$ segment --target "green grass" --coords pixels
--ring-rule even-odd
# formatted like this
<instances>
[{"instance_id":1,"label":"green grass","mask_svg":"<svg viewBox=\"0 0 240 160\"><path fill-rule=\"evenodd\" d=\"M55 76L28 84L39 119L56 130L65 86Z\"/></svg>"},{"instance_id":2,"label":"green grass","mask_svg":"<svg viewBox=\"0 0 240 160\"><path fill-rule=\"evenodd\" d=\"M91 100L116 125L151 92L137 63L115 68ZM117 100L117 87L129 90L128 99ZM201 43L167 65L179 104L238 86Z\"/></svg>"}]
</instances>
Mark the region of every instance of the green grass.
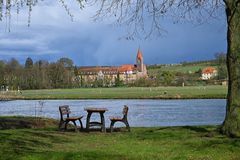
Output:
<instances>
[{"instance_id":1,"label":"green grass","mask_svg":"<svg viewBox=\"0 0 240 160\"><path fill-rule=\"evenodd\" d=\"M120 132L108 133L92 132L88 133L82 132L76 133L71 131L67 132L60 132L56 130L56 127L51 122L48 127L27 129L26 128L16 129L8 129L0 130L0 159L3 160L11 159L20 160L63 160L105 160L109 159L118 160L155 160L159 159L166 160L238 160L240 156L240 138L228 138L222 135L217 132L217 126L202 126L180 127L167 127L145 128L133 128L130 133L123 130ZM1 120L11 119L13 119L5 117L0 119ZM24 117L19 119L23 121ZM30 121L29 119L25 121Z\"/></svg>"},{"instance_id":2,"label":"green grass","mask_svg":"<svg viewBox=\"0 0 240 160\"><path fill-rule=\"evenodd\" d=\"M197 65L189 65L178 67L180 66L171 66L163 67L162 70L169 71L181 72L186 73L192 73L196 72L200 69L202 69L210 66L206 64L199 64Z\"/></svg>"},{"instance_id":3,"label":"green grass","mask_svg":"<svg viewBox=\"0 0 240 160\"><path fill-rule=\"evenodd\" d=\"M149 69L148 72L151 74L156 74L160 71L168 71L173 72L177 73L175 72L186 73L194 73L198 71L200 69L206 68L207 67L212 66L212 65L213 64L203 63L202 64L198 64L194 65L193 64L187 65L183 65L163 66L160 68L153 69ZM213 66L214 67L218 68L217 67L217 66Z\"/></svg>"},{"instance_id":4,"label":"green grass","mask_svg":"<svg viewBox=\"0 0 240 160\"><path fill-rule=\"evenodd\" d=\"M146 88L148 87L118 88L89 88L67 89L50 89L42 90L26 90L22 91L22 95L17 99L162 99L183 98L181 99L188 98L226 98L227 88L226 86L218 86L199 86L177 87L154 87Z\"/></svg>"}]
</instances>

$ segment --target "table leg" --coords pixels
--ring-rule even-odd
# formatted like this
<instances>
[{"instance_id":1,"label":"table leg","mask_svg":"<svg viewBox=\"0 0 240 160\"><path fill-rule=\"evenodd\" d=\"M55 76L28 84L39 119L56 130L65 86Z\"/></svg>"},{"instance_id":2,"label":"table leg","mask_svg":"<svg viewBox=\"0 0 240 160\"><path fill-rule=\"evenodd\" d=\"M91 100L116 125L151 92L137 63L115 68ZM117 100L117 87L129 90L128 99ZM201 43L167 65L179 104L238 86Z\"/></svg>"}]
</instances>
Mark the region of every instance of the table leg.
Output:
<instances>
[{"instance_id":1,"label":"table leg","mask_svg":"<svg viewBox=\"0 0 240 160\"><path fill-rule=\"evenodd\" d=\"M106 132L105 124L104 113L100 113L101 119L102 129L101 127L102 131L102 132Z\"/></svg>"},{"instance_id":2,"label":"table leg","mask_svg":"<svg viewBox=\"0 0 240 160\"><path fill-rule=\"evenodd\" d=\"M86 131L89 132L89 127L90 119L92 112L88 112L86 123Z\"/></svg>"}]
</instances>

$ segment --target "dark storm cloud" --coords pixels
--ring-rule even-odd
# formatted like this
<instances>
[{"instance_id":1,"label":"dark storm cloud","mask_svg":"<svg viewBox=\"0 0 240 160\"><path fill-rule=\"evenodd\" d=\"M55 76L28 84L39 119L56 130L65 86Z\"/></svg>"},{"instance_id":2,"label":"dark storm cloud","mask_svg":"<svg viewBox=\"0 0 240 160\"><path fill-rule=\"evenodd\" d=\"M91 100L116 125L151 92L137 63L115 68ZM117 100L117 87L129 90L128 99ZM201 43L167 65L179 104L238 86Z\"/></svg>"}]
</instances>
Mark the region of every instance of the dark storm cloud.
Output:
<instances>
[{"instance_id":1,"label":"dark storm cloud","mask_svg":"<svg viewBox=\"0 0 240 160\"><path fill-rule=\"evenodd\" d=\"M196 26L190 23L178 24L173 24L167 21L163 21L163 26L169 32L158 39L128 41L124 39L118 39L126 33L123 28L116 28L104 23L93 23L89 17L91 16L90 11L81 12L74 10L75 19L73 23L59 4L53 3L48 5L41 5L33 9L31 27L26 27L26 17L20 18L16 23L12 24L11 33L5 32L4 22L1 22L0 29L0 59L8 59L14 57L20 60L24 63L25 59L29 56L35 60L42 59L54 61L62 57L68 57L74 60L75 64L80 65L110 65L131 64L135 63L135 59L138 47L140 47L144 56L144 62L148 64L169 63L176 63L184 61L203 60L212 59L216 52L226 52L226 26L224 23L224 16L220 22L216 20L207 24Z\"/></svg>"}]
</instances>

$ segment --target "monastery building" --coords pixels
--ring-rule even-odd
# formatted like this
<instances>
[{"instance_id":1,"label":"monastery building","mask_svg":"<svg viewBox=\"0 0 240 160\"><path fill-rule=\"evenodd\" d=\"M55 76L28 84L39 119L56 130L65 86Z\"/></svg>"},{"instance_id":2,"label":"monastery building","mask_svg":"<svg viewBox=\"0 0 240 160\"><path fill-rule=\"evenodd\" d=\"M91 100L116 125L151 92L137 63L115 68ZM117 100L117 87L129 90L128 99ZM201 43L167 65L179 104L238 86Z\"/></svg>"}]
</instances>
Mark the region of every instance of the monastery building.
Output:
<instances>
[{"instance_id":1,"label":"monastery building","mask_svg":"<svg viewBox=\"0 0 240 160\"><path fill-rule=\"evenodd\" d=\"M100 80L104 80L109 82L112 85L114 85L117 78L125 83L133 82L134 81L140 78L144 78L147 77L147 72L146 65L144 64L142 52L139 48L137 54L136 59L136 64L126 64L119 66L96 66L80 67L78 70L80 80L84 83L85 82L93 82L100 79Z\"/></svg>"}]
</instances>

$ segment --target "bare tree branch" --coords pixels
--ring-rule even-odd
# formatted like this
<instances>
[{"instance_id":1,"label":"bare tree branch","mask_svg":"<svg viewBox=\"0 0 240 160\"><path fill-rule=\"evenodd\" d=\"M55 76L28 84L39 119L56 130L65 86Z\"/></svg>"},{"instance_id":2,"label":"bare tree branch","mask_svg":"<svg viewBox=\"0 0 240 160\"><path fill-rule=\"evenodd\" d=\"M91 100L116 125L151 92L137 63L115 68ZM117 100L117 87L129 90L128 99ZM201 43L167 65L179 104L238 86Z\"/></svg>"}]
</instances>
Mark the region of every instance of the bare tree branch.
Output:
<instances>
[{"instance_id":1,"label":"bare tree branch","mask_svg":"<svg viewBox=\"0 0 240 160\"><path fill-rule=\"evenodd\" d=\"M219 13L219 8L222 7L223 9L223 2L220 0L107 0L98 0L100 1L94 0L101 4L95 16L95 20L101 20L107 17L111 17L114 15L115 22L120 25L124 24L128 26L132 33L131 32L130 36L134 36L145 35L145 38L157 33L157 35L161 34L164 31L162 26L160 26L163 17L170 17L176 22L183 21L193 21L201 24L206 21L210 18L216 18Z\"/></svg>"},{"instance_id":2,"label":"bare tree branch","mask_svg":"<svg viewBox=\"0 0 240 160\"><path fill-rule=\"evenodd\" d=\"M223 0L76 0L80 7L80 9L84 9L85 6L89 6L94 5L98 7L99 6L93 18L97 21L106 19L111 20L113 24L120 25L126 25L128 28L128 34L127 38L132 39L135 37L142 37L146 38L154 35L158 36L165 32L162 25L163 17L172 18L174 22L187 21L193 21L199 24L203 23L210 18L214 18L218 16L220 6L223 7ZM18 14L20 9L24 7L28 7L28 27L31 22L31 15L32 9L38 2L38 0L0 0L0 22L5 17L9 27L10 27L11 17L11 7L15 7ZM66 0L59 0L66 11L73 21L73 15L71 12ZM236 6L240 2L237 0ZM2 14L5 12L5 15Z\"/></svg>"}]
</instances>

